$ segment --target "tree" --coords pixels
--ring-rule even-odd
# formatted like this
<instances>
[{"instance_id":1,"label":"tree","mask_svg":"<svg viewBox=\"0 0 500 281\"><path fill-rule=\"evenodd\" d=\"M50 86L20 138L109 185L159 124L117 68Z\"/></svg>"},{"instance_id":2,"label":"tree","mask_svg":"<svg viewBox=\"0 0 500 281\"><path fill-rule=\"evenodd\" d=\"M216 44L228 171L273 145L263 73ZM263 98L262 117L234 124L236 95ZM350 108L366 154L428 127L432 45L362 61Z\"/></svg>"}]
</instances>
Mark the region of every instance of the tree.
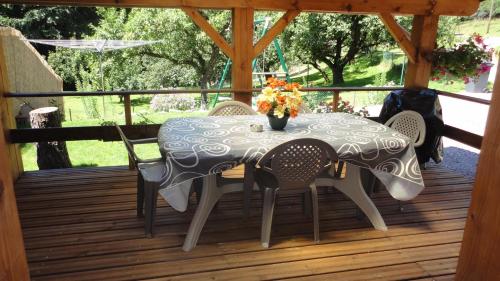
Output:
<instances>
[{"instance_id":1,"label":"tree","mask_svg":"<svg viewBox=\"0 0 500 281\"><path fill-rule=\"evenodd\" d=\"M193 85L193 74L190 70L176 66L165 60L146 56L140 53L140 48L119 50L104 53L102 60L104 75L104 90L136 89L156 89L174 86L183 86L187 83ZM63 79L66 89L89 90L100 90L102 86L98 53L62 48L58 48L55 52L49 53L48 62ZM91 27L92 36L83 37L88 40L99 39L136 39L135 34L127 32L126 25L129 19L130 9L99 8L98 13L101 19L97 25Z\"/></svg>"},{"instance_id":2,"label":"tree","mask_svg":"<svg viewBox=\"0 0 500 281\"><path fill-rule=\"evenodd\" d=\"M456 38L457 28L460 22L460 18L452 16L440 16L439 20L438 29L437 40L437 44L441 46L451 47L455 44ZM406 29L406 30L411 31L413 18L412 16L398 16L397 19L398 23ZM392 39L392 46L397 46L396 42Z\"/></svg>"},{"instance_id":3,"label":"tree","mask_svg":"<svg viewBox=\"0 0 500 281\"><path fill-rule=\"evenodd\" d=\"M165 60L178 67L193 69L192 70L198 85L202 89L206 89L220 77L220 73L225 59L218 47L214 44L212 40L205 35L202 30L191 21L182 11L175 9L168 9L164 10L156 9L135 9L130 14L126 29L129 36L134 36L135 39L156 40L162 40L162 42L143 49L138 52L141 54L153 58ZM231 21L229 11L222 11L210 10L202 13L221 34L227 37ZM207 94L202 94L202 104L207 106Z\"/></svg>"},{"instance_id":4,"label":"tree","mask_svg":"<svg viewBox=\"0 0 500 281\"><path fill-rule=\"evenodd\" d=\"M52 7L4 4L0 6L0 25L12 27L21 31L26 38L33 39L50 39L73 38L80 38L92 32L90 26L98 22L99 18L96 8L80 7ZM49 50L54 48L40 45L36 48L42 55L47 55Z\"/></svg>"},{"instance_id":5,"label":"tree","mask_svg":"<svg viewBox=\"0 0 500 281\"><path fill-rule=\"evenodd\" d=\"M389 36L379 19L372 16L307 13L299 16L293 25L286 33L287 38L286 42L291 45L292 52L302 63L311 65L319 71L328 83L331 81L335 84L339 84L344 82L343 72L345 67L355 59L358 54L367 53L379 46L390 42ZM326 64L331 70L333 74L331 80L321 66L322 63Z\"/></svg>"}]
</instances>

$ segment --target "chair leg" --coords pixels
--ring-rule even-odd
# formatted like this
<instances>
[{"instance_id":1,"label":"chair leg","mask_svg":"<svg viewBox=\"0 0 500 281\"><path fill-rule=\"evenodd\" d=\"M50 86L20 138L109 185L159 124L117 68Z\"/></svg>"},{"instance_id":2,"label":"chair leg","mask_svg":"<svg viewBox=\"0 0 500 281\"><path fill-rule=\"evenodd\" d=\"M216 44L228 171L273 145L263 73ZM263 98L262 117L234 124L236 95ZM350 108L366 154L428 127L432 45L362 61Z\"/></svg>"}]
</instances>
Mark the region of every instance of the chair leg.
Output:
<instances>
[{"instance_id":1,"label":"chair leg","mask_svg":"<svg viewBox=\"0 0 500 281\"><path fill-rule=\"evenodd\" d=\"M138 172L137 181L137 197L136 206L137 216L139 217L143 217L144 199L144 180L140 172Z\"/></svg>"},{"instance_id":2,"label":"chair leg","mask_svg":"<svg viewBox=\"0 0 500 281\"><path fill-rule=\"evenodd\" d=\"M316 243L319 243L320 239L319 230L319 206L317 189L314 183L313 182L310 186L313 213L314 231L314 239Z\"/></svg>"},{"instance_id":3,"label":"chair leg","mask_svg":"<svg viewBox=\"0 0 500 281\"><path fill-rule=\"evenodd\" d=\"M376 229L386 231L387 227L383 219L378 210L366 193L361 182L360 175L360 168L353 165L347 165L347 169L346 178L342 180L338 180L333 178L322 178L316 179L315 185L322 186L332 185L347 196L356 203L365 214Z\"/></svg>"},{"instance_id":4,"label":"chair leg","mask_svg":"<svg viewBox=\"0 0 500 281\"><path fill-rule=\"evenodd\" d=\"M194 179L192 184L194 188L194 190L196 194L196 199L197 203L199 203L201 199L202 190L203 186L203 179L201 178L198 178Z\"/></svg>"},{"instance_id":5,"label":"chair leg","mask_svg":"<svg viewBox=\"0 0 500 281\"><path fill-rule=\"evenodd\" d=\"M273 216L274 214L275 199L277 192L277 190L273 188L266 188L264 192L265 193L264 197L262 213L261 237L261 243L264 248L269 248Z\"/></svg>"},{"instance_id":6,"label":"chair leg","mask_svg":"<svg viewBox=\"0 0 500 281\"><path fill-rule=\"evenodd\" d=\"M378 180L373 173L372 173L368 170L360 170L361 182L368 197L372 198L374 192L376 181ZM358 207L356 209L356 215L357 219L361 220L365 218L366 216L362 210Z\"/></svg>"},{"instance_id":7,"label":"chair leg","mask_svg":"<svg viewBox=\"0 0 500 281\"><path fill-rule=\"evenodd\" d=\"M308 216L306 217L311 217L312 213L311 198L311 191L310 189L306 189L303 194L303 209L304 215Z\"/></svg>"},{"instance_id":8,"label":"chair leg","mask_svg":"<svg viewBox=\"0 0 500 281\"><path fill-rule=\"evenodd\" d=\"M250 164L245 164L244 179L244 190L243 194L244 198L243 215L246 218L248 218L250 214L250 209L253 190L254 184L255 183L253 171L253 166L249 163Z\"/></svg>"},{"instance_id":9,"label":"chair leg","mask_svg":"<svg viewBox=\"0 0 500 281\"><path fill-rule=\"evenodd\" d=\"M158 192L158 183L145 182L145 233L146 237L151 238L153 237L153 232L154 222L156 211Z\"/></svg>"},{"instance_id":10,"label":"chair leg","mask_svg":"<svg viewBox=\"0 0 500 281\"><path fill-rule=\"evenodd\" d=\"M373 185L373 193L379 193L382 188L383 185L382 182L375 177Z\"/></svg>"}]
</instances>

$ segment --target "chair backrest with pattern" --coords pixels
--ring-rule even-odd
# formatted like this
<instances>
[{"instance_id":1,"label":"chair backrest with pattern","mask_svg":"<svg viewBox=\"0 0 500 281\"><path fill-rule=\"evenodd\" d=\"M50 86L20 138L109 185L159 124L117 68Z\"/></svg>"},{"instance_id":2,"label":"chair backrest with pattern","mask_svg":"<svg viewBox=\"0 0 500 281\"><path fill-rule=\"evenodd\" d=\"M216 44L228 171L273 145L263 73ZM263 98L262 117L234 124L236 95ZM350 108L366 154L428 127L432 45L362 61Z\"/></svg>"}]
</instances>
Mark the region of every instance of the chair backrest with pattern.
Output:
<instances>
[{"instance_id":1,"label":"chair backrest with pattern","mask_svg":"<svg viewBox=\"0 0 500 281\"><path fill-rule=\"evenodd\" d=\"M264 155L259 161L257 165L262 169L272 174L276 179L280 188L291 188L306 187L314 181L316 177L338 159L337 152L327 143L318 139L305 138L289 141L274 148Z\"/></svg>"},{"instance_id":2,"label":"chair backrest with pattern","mask_svg":"<svg viewBox=\"0 0 500 281\"><path fill-rule=\"evenodd\" d=\"M417 112L409 110L407 110L399 113L390 118L384 125L391 127L400 133L405 135L411 139L414 143L414 146L417 147L422 145L425 139L426 131L425 121L421 115Z\"/></svg>"},{"instance_id":3,"label":"chair backrest with pattern","mask_svg":"<svg viewBox=\"0 0 500 281\"><path fill-rule=\"evenodd\" d=\"M243 115L256 115L257 113L248 105L244 103L237 101L226 101L216 105L208 114L210 116L222 116Z\"/></svg>"}]
</instances>

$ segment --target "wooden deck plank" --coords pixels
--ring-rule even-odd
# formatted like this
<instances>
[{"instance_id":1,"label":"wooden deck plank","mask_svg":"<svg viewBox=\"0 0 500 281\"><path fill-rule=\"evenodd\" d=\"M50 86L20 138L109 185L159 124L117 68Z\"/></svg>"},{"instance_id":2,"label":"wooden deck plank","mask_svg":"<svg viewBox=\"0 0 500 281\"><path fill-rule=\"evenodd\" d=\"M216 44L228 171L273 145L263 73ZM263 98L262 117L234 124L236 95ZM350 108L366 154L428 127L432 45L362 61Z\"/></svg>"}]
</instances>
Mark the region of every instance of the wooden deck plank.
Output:
<instances>
[{"instance_id":1,"label":"wooden deck plank","mask_svg":"<svg viewBox=\"0 0 500 281\"><path fill-rule=\"evenodd\" d=\"M253 257L258 257L257 253L261 255L266 255L270 252L256 244L254 240L248 240L229 243L225 243L221 245L202 245L196 253L180 253L180 247L174 248L164 248L152 250L143 250L140 252L129 252L110 255L73 258L65 261L58 260L33 263L31 268L32 272L42 275L53 272L60 273L70 271L79 271L99 268L106 268L115 265L135 265L189 259L190 261L196 258L209 258L215 256L223 255L229 252L233 254L241 253L239 254L252 253ZM410 234L412 232L405 232L402 235L374 236L371 239L369 235L362 237L355 236L352 232L344 232L341 239L333 233L327 233L322 236L321 248L317 246L305 237L299 240L293 240L292 242L284 241L273 246L273 251L282 250L289 260L292 258L290 251L295 252L300 246L299 256L294 257L300 259L308 258L300 252L307 249L311 254L312 249L316 248L316 255L323 255L331 247L336 246L334 255L346 255L347 251L352 251L355 253L370 251L371 252L382 249L378 245L393 246L393 243L402 243L412 237L413 246L421 244L434 243L439 239L444 239L448 242L454 239L461 239L462 229L431 233ZM454 225L452 228L463 227L463 222ZM347 247L345 248L339 248L339 244ZM409 242L403 246L409 247ZM277 262L280 260L274 259L273 262ZM99 266L96 266L96 261L98 261ZM238 266L244 265L239 262ZM413 230L418 232L418 228ZM351 244L355 246L345 246ZM262 262L261 258L258 262Z\"/></svg>"},{"instance_id":2,"label":"wooden deck plank","mask_svg":"<svg viewBox=\"0 0 500 281\"><path fill-rule=\"evenodd\" d=\"M199 241L199 246L187 254L180 249L195 207L184 213L177 213L160 199L156 225L157 235L152 239L144 239L143 220L135 217L135 172L122 167L66 169L25 173L15 184L32 280L128 280L145 279L158 280L237 279L260 280L274 279L325 280L448 280L454 276L458 253L473 181L438 167L432 167L422 172L427 187L417 198L405 203L404 213L399 211L397 202L385 191L375 194L374 201L389 226L389 232L375 231L367 221L356 219L356 207L340 193L320 188L320 216L321 244L312 242L312 222L301 214L300 194L293 193L282 195L273 226L272 249L262 249L259 244L260 226L260 200L257 193L252 200L252 215L246 220L241 219L241 194L230 194L222 198L219 208L212 213Z\"/></svg>"},{"instance_id":3,"label":"wooden deck plank","mask_svg":"<svg viewBox=\"0 0 500 281\"><path fill-rule=\"evenodd\" d=\"M186 260L151 262L138 265L128 266L133 272L133 279L145 279L160 276L173 276L186 275L181 278L196 279L187 276L194 273L198 274L201 267L205 271L209 271L207 278L226 278L234 273L242 276L269 275L266 279L286 278L294 275L289 270L294 267L314 269L313 273L318 274L328 272L334 272L371 266L389 265L394 263L413 262L427 259L423 248L433 251L432 258L458 257L459 244L454 243L442 245L442 243L455 242L460 242L462 231L454 233L425 234L412 237L408 236L400 241L394 238L390 239L369 240L340 243L314 245L297 248L274 249L234 254L225 254L215 257L211 256ZM88 271L83 275L79 272L58 274L59 280L124 280L130 274L115 264L109 262L109 268ZM273 272L267 272L268 267L273 267ZM236 273L241 270L244 274ZM43 276L38 280L44 280Z\"/></svg>"},{"instance_id":4,"label":"wooden deck plank","mask_svg":"<svg viewBox=\"0 0 500 281\"><path fill-rule=\"evenodd\" d=\"M40 235L36 234L37 229L27 229L25 242L27 248L38 248L44 246L70 245L90 243L94 242L135 238L142 238L143 234L142 227L142 220L134 218L135 223L122 225L118 220L110 225L87 231L80 231L78 225L68 229L56 229L47 233L41 231ZM397 205L391 207L393 214L388 214L382 208L382 213L387 224L392 225L405 222L426 221L432 216L437 216L439 221L443 217L465 217L469 201L459 201L449 209L439 209L439 206L425 204L432 209L427 211L420 209L414 205L416 212L405 212L403 216L400 212ZM322 229L356 228L369 227L369 223L355 218L356 212L353 208L346 213L332 212L320 215ZM234 231L238 232L242 229L252 229L259 230L260 217L253 217L244 222L239 218L226 219L222 216L218 216L222 219L211 218L204 229L204 233L217 232L221 227L226 231ZM295 216L287 216L277 215L275 221L276 233L301 230L309 232L310 220L297 211ZM186 232L189 222L190 214L182 214L184 219L176 224L170 222L168 217L165 223L161 217L157 220L158 235L165 233L178 235ZM53 236L57 235L58 239L54 241ZM246 236L251 233L241 234Z\"/></svg>"}]
</instances>

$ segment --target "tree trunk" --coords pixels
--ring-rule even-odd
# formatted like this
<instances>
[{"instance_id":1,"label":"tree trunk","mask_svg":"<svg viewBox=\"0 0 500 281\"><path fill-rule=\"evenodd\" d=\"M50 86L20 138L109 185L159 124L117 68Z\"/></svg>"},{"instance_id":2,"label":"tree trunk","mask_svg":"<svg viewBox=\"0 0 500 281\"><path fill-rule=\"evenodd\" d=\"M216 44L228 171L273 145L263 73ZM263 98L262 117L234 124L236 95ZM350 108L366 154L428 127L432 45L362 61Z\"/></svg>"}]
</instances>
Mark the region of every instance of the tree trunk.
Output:
<instances>
[{"instance_id":1,"label":"tree trunk","mask_svg":"<svg viewBox=\"0 0 500 281\"><path fill-rule=\"evenodd\" d=\"M37 162L39 169L71 168L72 167L65 142L52 141L54 142L37 142ZM61 127L61 120L58 108L56 107L45 107L30 111L31 128L42 128Z\"/></svg>"},{"instance_id":2,"label":"tree trunk","mask_svg":"<svg viewBox=\"0 0 500 281\"><path fill-rule=\"evenodd\" d=\"M344 67L342 66L337 66L339 65L332 67L333 80L333 84L336 85L344 83L344 79L343 75Z\"/></svg>"},{"instance_id":3,"label":"tree trunk","mask_svg":"<svg viewBox=\"0 0 500 281\"><path fill-rule=\"evenodd\" d=\"M201 93L201 110L207 110L208 108L208 94L206 93ZM202 89L206 89L208 88L207 84L207 79L203 77L200 81L200 88Z\"/></svg>"}]
</instances>

